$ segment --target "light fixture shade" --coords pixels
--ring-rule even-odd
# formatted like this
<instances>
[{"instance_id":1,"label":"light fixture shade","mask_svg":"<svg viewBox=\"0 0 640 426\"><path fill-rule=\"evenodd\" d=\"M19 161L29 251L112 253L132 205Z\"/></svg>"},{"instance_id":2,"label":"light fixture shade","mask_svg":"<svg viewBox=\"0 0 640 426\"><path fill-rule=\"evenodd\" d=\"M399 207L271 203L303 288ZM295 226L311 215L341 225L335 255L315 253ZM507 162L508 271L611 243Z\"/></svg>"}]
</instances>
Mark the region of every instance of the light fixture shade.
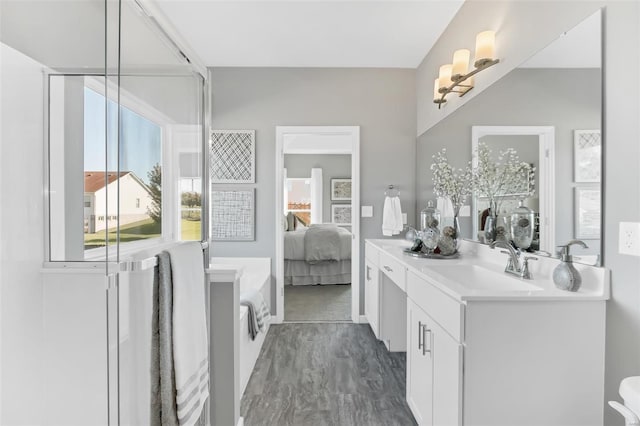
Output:
<instances>
[{"instance_id":1,"label":"light fixture shade","mask_svg":"<svg viewBox=\"0 0 640 426\"><path fill-rule=\"evenodd\" d=\"M442 96L439 92L439 78L436 78L434 82L433 100L436 101L437 101L442 98L440 97Z\"/></svg>"},{"instance_id":2,"label":"light fixture shade","mask_svg":"<svg viewBox=\"0 0 640 426\"><path fill-rule=\"evenodd\" d=\"M467 49L460 49L455 51L453 56L452 73L452 80L456 81L460 79L460 77L468 73L468 69L470 58L470 51Z\"/></svg>"},{"instance_id":3,"label":"light fixture shade","mask_svg":"<svg viewBox=\"0 0 640 426\"><path fill-rule=\"evenodd\" d=\"M442 65L439 70L439 88L445 88L449 87L452 83L451 77L452 71L452 64L448 64L446 65Z\"/></svg>"},{"instance_id":4,"label":"light fixture shade","mask_svg":"<svg viewBox=\"0 0 640 426\"><path fill-rule=\"evenodd\" d=\"M493 60L495 55L495 31L490 30L478 33L476 40L475 63L473 64L477 67L481 66Z\"/></svg>"}]
</instances>

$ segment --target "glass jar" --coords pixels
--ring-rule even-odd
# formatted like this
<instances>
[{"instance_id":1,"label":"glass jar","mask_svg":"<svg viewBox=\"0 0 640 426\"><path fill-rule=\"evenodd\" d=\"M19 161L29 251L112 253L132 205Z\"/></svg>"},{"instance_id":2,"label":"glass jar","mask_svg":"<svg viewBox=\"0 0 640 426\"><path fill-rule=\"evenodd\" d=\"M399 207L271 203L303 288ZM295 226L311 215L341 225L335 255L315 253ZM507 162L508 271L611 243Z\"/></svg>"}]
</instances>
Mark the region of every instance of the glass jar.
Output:
<instances>
[{"instance_id":1,"label":"glass jar","mask_svg":"<svg viewBox=\"0 0 640 426\"><path fill-rule=\"evenodd\" d=\"M421 211L421 215L422 241L426 249L431 253L437 247L440 236L440 220L441 218L439 210L433 206L433 202L429 200L426 208Z\"/></svg>"},{"instance_id":2,"label":"glass jar","mask_svg":"<svg viewBox=\"0 0 640 426\"><path fill-rule=\"evenodd\" d=\"M523 250L527 249L530 247L534 237L535 226L535 212L522 204L524 203L520 199L519 206L510 215L511 222L510 226L511 232L511 238L515 246Z\"/></svg>"},{"instance_id":3,"label":"glass jar","mask_svg":"<svg viewBox=\"0 0 640 426\"><path fill-rule=\"evenodd\" d=\"M440 224L441 215L439 210L433 206L433 201L429 200L426 208L422 210L420 215L421 221L421 230L424 231L430 228L439 228Z\"/></svg>"}]
</instances>

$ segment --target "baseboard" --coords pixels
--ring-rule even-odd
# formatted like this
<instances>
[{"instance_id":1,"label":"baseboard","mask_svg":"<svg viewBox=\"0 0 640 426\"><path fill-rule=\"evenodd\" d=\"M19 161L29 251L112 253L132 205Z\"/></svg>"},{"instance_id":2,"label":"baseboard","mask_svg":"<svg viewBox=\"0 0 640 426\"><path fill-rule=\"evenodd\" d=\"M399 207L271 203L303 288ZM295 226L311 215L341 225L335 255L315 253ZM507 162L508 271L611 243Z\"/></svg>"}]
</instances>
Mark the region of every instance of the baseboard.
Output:
<instances>
[{"instance_id":1,"label":"baseboard","mask_svg":"<svg viewBox=\"0 0 640 426\"><path fill-rule=\"evenodd\" d=\"M367 315L360 315L359 318L359 323L364 324L368 324L368 320L366 316Z\"/></svg>"},{"instance_id":2,"label":"baseboard","mask_svg":"<svg viewBox=\"0 0 640 426\"><path fill-rule=\"evenodd\" d=\"M240 416L237 423L237 426L244 426L244 418L241 416Z\"/></svg>"}]
</instances>

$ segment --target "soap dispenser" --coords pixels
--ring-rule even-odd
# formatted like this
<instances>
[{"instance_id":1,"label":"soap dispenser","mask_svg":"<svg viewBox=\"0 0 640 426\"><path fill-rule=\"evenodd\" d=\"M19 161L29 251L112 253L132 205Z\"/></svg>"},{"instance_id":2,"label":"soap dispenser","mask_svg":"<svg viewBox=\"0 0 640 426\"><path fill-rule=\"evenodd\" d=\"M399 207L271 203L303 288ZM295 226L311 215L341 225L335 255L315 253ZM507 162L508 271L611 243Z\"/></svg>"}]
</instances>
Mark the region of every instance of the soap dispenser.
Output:
<instances>
[{"instance_id":1,"label":"soap dispenser","mask_svg":"<svg viewBox=\"0 0 640 426\"><path fill-rule=\"evenodd\" d=\"M584 248L588 248L587 244L580 240L570 240L566 245L560 246L561 250L561 263L553 270L553 281L558 289L574 292L578 291L581 285L581 278L580 274L573 265L572 258L570 254L570 245L579 245Z\"/></svg>"}]
</instances>

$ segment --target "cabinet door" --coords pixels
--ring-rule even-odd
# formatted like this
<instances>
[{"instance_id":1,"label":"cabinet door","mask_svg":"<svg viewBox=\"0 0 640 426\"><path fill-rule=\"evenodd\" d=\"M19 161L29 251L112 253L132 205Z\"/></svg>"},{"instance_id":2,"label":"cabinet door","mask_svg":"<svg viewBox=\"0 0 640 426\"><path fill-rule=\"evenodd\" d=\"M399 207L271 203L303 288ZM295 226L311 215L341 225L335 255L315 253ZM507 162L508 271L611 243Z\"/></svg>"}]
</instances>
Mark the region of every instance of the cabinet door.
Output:
<instances>
[{"instance_id":1,"label":"cabinet door","mask_svg":"<svg viewBox=\"0 0 640 426\"><path fill-rule=\"evenodd\" d=\"M455 340L439 325L429 318L429 326L432 331L432 344L430 348L433 361L433 424L439 426L454 426L462 424L462 406L461 402L462 378L462 364L463 358L462 345Z\"/></svg>"},{"instance_id":2,"label":"cabinet door","mask_svg":"<svg viewBox=\"0 0 640 426\"><path fill-rule=\"evenodd\" d=\"M432 342L429 320L426 314L409 299L407 299L407 343L406 398L418 425L433 425L433 364L430 349Z\"/></svg>"},{"instance_id":3,"label":"cabinet door","mask_svg":"<svg viewBox=\"0 0 640 426\"><path fill-rule=\"evenodd\" d=\"M367 260L365 263L365 314L372 330L375 336L379 339L379 279L378 281L379 272L378 268L371 262Z\"/></svg>"}]
</instances>

